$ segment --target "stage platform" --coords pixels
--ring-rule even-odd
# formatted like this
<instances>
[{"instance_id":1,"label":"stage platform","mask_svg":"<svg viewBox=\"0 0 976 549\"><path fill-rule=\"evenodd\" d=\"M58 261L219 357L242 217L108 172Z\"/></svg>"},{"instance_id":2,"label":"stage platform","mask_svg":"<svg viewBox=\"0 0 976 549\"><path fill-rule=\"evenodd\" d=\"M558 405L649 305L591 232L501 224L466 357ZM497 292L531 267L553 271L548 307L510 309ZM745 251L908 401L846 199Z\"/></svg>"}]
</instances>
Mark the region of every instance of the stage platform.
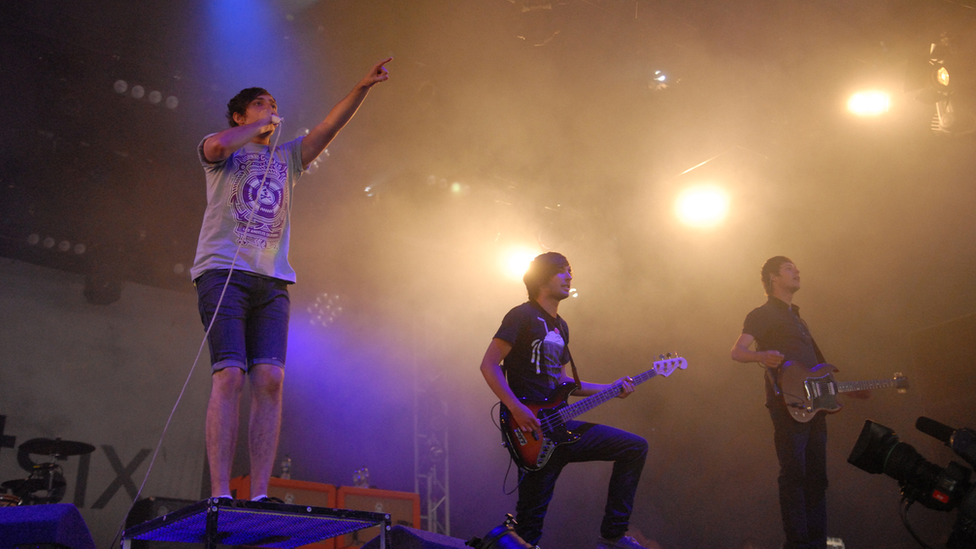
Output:
<instances>
[{"instance_id":1,"label":"stage platform","mask_svg":"<svg viewBox=\"0 0 976 549\"><path fill-rule=\"evenodd\" d=\"M148 540L204 544L205 549L214 549L219 545L289 549L339 536L369 527L380 525L383 533L390 529L390 514L264 502L211 498L126 529L122 538L122 549L132 549L132 540ZM386 549L386 536L379 536L380 548Z\"/></svg>"}]
</instances>

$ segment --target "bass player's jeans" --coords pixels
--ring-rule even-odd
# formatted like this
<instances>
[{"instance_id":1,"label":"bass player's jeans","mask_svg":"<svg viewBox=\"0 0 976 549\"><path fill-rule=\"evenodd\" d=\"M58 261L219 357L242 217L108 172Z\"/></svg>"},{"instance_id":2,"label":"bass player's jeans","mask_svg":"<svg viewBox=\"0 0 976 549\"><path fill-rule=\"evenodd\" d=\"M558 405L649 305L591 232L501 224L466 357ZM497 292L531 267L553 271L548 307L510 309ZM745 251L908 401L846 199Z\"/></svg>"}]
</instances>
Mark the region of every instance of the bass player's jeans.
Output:
<instances>
[{"instance_id":1,"label":"bass player's jeans","mask_svg":"<svg viewBox=\"0 0 976 549\"><path fill-rule=\"evenodd\" d=\"M635 494L648 452L648 444L644 438L616 428L577 421L568 421L565 427L581 436L575 443L558 445L545 467L538 471L520 471L519 497L516 509L516 533L525 541L536 546L542 535L543 522L552 497L556 481L564 467L569 463L595 461L614 461L600 535L607 539L616 539L626 533L633 508Z\"/></svg>"}]
</instances>

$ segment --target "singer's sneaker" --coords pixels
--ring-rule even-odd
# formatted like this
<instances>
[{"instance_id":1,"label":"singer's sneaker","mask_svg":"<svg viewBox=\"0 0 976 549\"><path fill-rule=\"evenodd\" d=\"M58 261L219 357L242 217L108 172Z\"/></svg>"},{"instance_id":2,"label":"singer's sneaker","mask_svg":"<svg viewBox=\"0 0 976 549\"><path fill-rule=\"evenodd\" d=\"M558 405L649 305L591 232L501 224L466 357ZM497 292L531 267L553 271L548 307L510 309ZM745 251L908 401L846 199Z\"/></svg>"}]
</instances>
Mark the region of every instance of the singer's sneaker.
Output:
<instances>
[{"instance_id":1,"label":"singer's sneaker","mask_svg":"<svg viewBox=\"0 0 976 549\"><path fill-rule=\"evenodd\" d=\"M286 503L282 499L275 497L264 496L260 498L252 501L264 503L279 503L281 504Z\"/></svg>"},{"instance_id":2,"label":"singer's sneaker","mask_svg":"<svg viewBox=\"0 0 976 549\"><path fill-rule=\"evenodd\" d=\"M609 540L600 536L597 544L596 549L647 549L639 543L632 537L628 536L623 536L615 540Z\"/></svg>"}]
</instances>

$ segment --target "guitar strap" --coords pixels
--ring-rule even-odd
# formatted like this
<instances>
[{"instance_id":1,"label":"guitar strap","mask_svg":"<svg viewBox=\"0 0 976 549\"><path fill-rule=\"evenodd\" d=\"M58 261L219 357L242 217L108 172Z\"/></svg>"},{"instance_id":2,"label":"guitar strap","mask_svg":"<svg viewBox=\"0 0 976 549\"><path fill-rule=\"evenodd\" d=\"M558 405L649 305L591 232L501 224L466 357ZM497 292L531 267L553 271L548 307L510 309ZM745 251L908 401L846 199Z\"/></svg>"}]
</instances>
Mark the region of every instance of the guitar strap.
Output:
<instances>
[{"instance_id":1,"label":"guitar strap","mask_svg":"<svg viewBox=\"0 0 976 549\"><path fill-rule=\"evenodd\" d=\"M806 333L810 336L810 340L814 349L817 362L817 364L822 364L827 362L823 354L809 330L809 329L805 321L796 312L790 311L793 312L794 319L805 329ZM782 373L781 369L778 369L774 375L773 371L767 368L767 374L772 384L774 390L774 394L778 396L782 395L780 380Z\"/></svg>"},{"instance_id":2,"label":"guitar strap","mask_svg":"<svg viewBox=\"0 0 976 549\"><path fill-rule=\"evenodd\" d=\"M573 359L567 343L565 348L568 355L572 371L575 384L574 392L582 388L581 382L578 373L575 363Z\"/></svg>"},{"instance_id":3,"label":"guitar strap","mask_svg":"<svg viewBox=\"0 0 976 549\"><path fill-rule=\"evenodd\" d=\"M817 355L818 364L821 364L827 362L823 354L815 341L811 336L811 340L815 351L816 357Z\"/></svg>"}]
</instances>

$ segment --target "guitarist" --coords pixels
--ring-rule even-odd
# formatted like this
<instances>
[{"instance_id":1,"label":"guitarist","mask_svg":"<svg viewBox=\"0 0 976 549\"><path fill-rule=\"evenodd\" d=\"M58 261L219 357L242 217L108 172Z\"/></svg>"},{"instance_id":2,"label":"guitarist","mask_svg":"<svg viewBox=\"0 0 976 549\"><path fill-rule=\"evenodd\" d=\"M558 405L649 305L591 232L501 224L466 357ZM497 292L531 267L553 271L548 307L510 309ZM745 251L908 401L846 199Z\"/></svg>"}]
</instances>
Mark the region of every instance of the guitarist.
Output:
<instances>
[{"instance_id":1,"label":"guitarist","mask_svg":"<svg viewBox=\"0 0 976 549\"><path fill-rule=\"evenodd\" d=\"M768 298L766 303L750 312L745 319L743 331L731 350L731 359L745 363L756 362L767 368L766 385L766 402L774 427L774 441L780 466L778 482L781 513L786 540L783 549L824 549L826 545L826 444L827 436L825 414L818 414L806 424L794 420L787 409L778 382L780 367L785 361L797 361L808 367L825 362L824 358L812 337L806 322L799 317L799 307L791 303L793 296L800 288L800 271L788 257L776 256L766 261L761 270L761 280ZM755 342L755 350L750 349Z\"/></svg>"},{"instance_id":2,"label":"guitarist","mask_svg":"<svg viewBox=\"0 0 976 549\"><path fill-rule=\"evenodd\" d=\"M557 312L559 302L568 297L571 289L572 273L568 260L561 254L550 252L536 256L523 278L530 300L509 311L487 349L480 368L490 388L511 413L512 418L526 436L542 437L542 429L538 418L519 399L543 401L562 383L575 381L569 374L571 360L568 348L568 326ZM542 535L543 523L556 481L565 465L575 462L614 461L604 516L597 548L644 549L627 532L636 490L648 451L646 439L612 427L569 420L566 427L582 436L575 442L557 446L548 462L538 471L520 470L516 533L529 544L536 545ZM607 389L609 385L577 381L576 396L588 396ZM624 377L616 383L620 388L619 398L626 398L634 389L631 378Z\"/></svg>"}]
</instances>

